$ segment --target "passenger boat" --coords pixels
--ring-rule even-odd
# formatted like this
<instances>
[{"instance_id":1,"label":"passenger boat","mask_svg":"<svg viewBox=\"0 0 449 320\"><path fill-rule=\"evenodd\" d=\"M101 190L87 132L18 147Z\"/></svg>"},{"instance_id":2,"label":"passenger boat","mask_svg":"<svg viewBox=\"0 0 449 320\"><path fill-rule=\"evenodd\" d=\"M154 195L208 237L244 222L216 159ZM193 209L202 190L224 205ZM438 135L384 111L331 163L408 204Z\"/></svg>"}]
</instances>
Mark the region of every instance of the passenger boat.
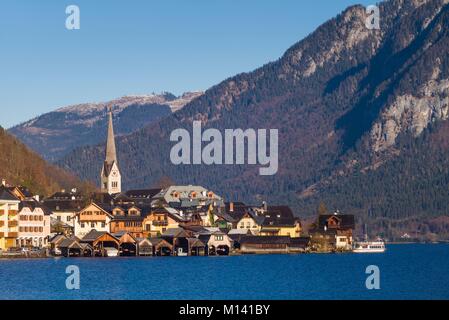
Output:
<instances>
[{"instance_id":1,"label":"passenger boat","mask_svg":"<svg viewBox=\"0 0 449 320\"><path fill-rule=\"evenodd\" d=\"M386 251L386 247L385 242L381 239L379 239L375 241L366 241L354 242L353 251L355 253L382 253Z\"/></svg>"},{"instance_id":2,"label":"passenger boat","mask_svg":"<svg viewBox=\"0 0 449 320\"><path fill-rule=\"evenodd\" d=\"M374 241L368 241L367 227L365 223L364 230L365 228L365 240L363 241L355 241L353 245L353 252L356 253L382 253L386 251L386 247L384 239L378 238Z\"/></svg>"}]
</instances>

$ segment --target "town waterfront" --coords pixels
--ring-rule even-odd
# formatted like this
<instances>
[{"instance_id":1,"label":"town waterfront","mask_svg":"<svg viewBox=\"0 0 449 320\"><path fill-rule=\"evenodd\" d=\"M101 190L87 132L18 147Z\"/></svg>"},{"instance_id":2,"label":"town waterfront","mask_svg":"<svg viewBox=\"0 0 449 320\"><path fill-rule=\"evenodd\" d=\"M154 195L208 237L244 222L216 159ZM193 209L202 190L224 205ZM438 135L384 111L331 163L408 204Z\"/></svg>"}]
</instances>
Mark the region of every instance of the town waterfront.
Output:
<instances>
[{"instance_id":1,"label":"town waterfront","mask_svg":"<svg viewBox=\"0 0 449 320\"><path fill-rule=\"evenodd\" d=\"M255 255L203 257L98 258L64 258L0 260L0 299L175 299L179 300L212 299L273 299L277 300L304 299L449 299L449 245L411 244L407 245L390 245L384 254L308 254L286 255ZM368 265L377 265L381 273L381 290L367 290L365 286L366 277L365 270ZM80 270L80 290L67 290L65 284L67 276L65 272L68 265L77 265Z\"/></svg>"}]
</instances>

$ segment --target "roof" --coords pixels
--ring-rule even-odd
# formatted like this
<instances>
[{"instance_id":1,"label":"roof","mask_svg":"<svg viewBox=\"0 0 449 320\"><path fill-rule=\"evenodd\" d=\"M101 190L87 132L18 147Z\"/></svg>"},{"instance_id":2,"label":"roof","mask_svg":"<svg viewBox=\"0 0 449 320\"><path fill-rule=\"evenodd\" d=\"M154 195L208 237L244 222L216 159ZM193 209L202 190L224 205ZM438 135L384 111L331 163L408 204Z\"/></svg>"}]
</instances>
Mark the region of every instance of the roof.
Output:
<instances>
[{"instance_id":1,"label":"roof","mask_svg":"<svg viewBox=\"0 0 449 320\"><path fill-rule=\"evenodd\" d=\"M44 199L43 203L47 208L54 212L76 212L82 209L84 205L83 201L79 200L60 200Z\"/></svg>"},{"instance_id":2,"label":"roof","mask_svg":"<svg viewBox=\"0 0 449 320\"><path fill-rule=\"evenodd\" d=\"M51 244L56 244L68 238L64 235L58 234L60 235L55 235L50 241Z\"/></svg>"},{"instance_id":3,"label":"roof","mask_svg":"<svg viewBox=\"0 0 449 320\"><path fill-rule=\"evenodd\" d=\"M113 201L114 200L113 196L108 193L104 192L96 192L91 195L90 199L94 202L102 204L108 204L110 205Z\"/></svg>"},{"instance_id":4,"label":"roof","mask_svg":"<svg viewBox=\"0 0 449 320\"><path fill-rule=\"evenodd\" d=\"M319 229L323 230L326 225L327 228L328 224L328 220L332 217L333 217L339 220L339 228L342 229L354 229L355 227L355 219L354 215L340 214L336 214L332 215L320 215L318 219L318 225Z\"/></svg>"},{"instance_id":5,"label":"roof","mask_svg":"<svg viewBox=\"0 0 449 320\"><path fill-rule=\"evenodd\" d=\"M151 209L151 213L148 214L150 214L154 213L155 214L166 214L170 217L177 222L187 222L189 219L181 215L179 211L173 208L169 207L157 207L159 208L155 208Z\"/></svg>"},{"instance_id":6,"label":"roof","mask_svg":"<svg viewBox=\"0 0 449 320\"><path fill-rule=\"evenodd\" d=\"M86 242L92 242L96 240L100 237L107 233L106 231L98 231L94 229L93 229L84 236L81 240L81 241Z\"/></svg>"},{"instance_id":7,"label":"roof","mask_svg":"<svg viewBox=\"0 0 449 320\"><path fill-rule=\"evenodd\" d=\"M83 197L81 193L79 192L69 192L61 191L56 193L45 199L48 200L83 200Z\"/></svg>"},{"instance_id":8,"label":"roof","mask_svg":"<svg viewBox=\"0 0 449 320\"><path fill-rule=\"evenodd\" d=\"M4 186L0 186L0 201L11 201L16 202L20 200Z\"/></svg>"},{"instance_id":9,"label":"roof","mask_svg":"<svg viewBox=\"0 0 449 320\"><path fill-rule=\"evenodd\" d=\"M241 229L233 229L229 230L228 235L247 235L251 234L251 231L249 229L243 228L239 228Z\"/></svg>"},{"instance_id":10,"label":"roof","mask_svg":"<svg viewBox=\"0 0 449 320\"><path fill-rule=\"evenodd\" d=\"M298 219L294 215L290 207L286 206L269 206L267 212L263 213L264 219L262 225L264 227L291 227L295 225Z\"/></svg>"},{"instance_id":11,"label":"roof","mask_svg":"<svg viewBox=\"0 0 449 320\"><path fill-rule=\"evenodd\" d=\"M161 192L161 189L141 189L139 190L129 190L125 193L129 198L134 199L151 199L156 195Z\"/></svg>"},{"instance_id":12,"label":"roof","mask_svg":"<svg viewBox=\"0 0 449 320\"><path fill-rule=\"evenodd\" d=\"M308 237L301 237L297 238L291 238L291 241L290 246L293 247L302 248L306 248L309 246L311 239Z\"/></svg>"},{"instance_id":13,"label":"roof","mask_svg":"<svg viewBox=\"0 0 449 320\"><path fill-rule=\"evenodd\" d=\"M213 192L201 186L185 185L187 186L171 186L166 189L161 190L158 194L153 197L156 199L164 199L166 203L172 204L176 204L181 207L197 206L199 201L222 201L222 198L217 195ZM210 193L212 193L212 197L209 197ZM194 197L191 195L195 194Z\"/></svg>"},{"instance_id":14,"label":"roof","mask_svg":"<svg viewBox=\"0 0 449 320\"><path fill-rule=\"evenodd\" d=\"M264 221L265 217L262 215L258 215L254 212L252 210L248 210L238 221L239 221L247 215L253 219L256 223L258 225L262 225Z\"/></svg>"},{"instance_id":15,"label":"roof","mask_svg":"<svg viewBox=\"0 0 449 320\"><path fill-rule=\"evenodd\" d=\"M52 213L53 212L44 205L35 200L28 200L26 201L22 201L19 205L19 211L20 211L24 208L28 208L32 211L33 211L37 208L39 208L43 211L44 215L51 215Z\"/></svg>"},{"instance_id":16,"label":"roof","mask_svg":"<svg viewBox=\"0 0 449 320\"><path fill-rule=\"evenodd\" d=\"M162 237L175 238L186 238L188 237L188 233L182 228L169 228L171 229L167 229L162 235Z\"/></svg>"},{"instance_id":17,"label":"roof","mask_svg":"<svg viewBox=\"0 0 449 320\"><path fill-rule=\"evenodd\" d=\"M196 238L188 238L189 247L192 248L201 248L205 247L205 245L200 239Z\"/></svg>"},{"instance_id":18,"label":"roof","mask_svg":"<svg viewBox=\"0 0 449 320\"><path fill-rule=\"evenodd\" d=\"M100 204L93 202L92 202L86 206L82 209L77 212L77 215L89 208L90 206L94 206L102 211L111 218L113 218L113 216L111 213L111 206L106 204Z\"/></svg>"},{"instance_id":19,"label":"roof","mask_svg":"<svg viewBox=\"0 0 449 320\"><path fill-rule=\"evenodd\" d=\"M65 239L63 241L59 243L58 247L61 248L74 248L81 249L80 242L79 244L80 239L76 237L73 237Z\"/></svg>"},{"instance_id":20,"label":"roof","mask_svg":"<svg viewBox=\"0 0 449 320\"><path fill-rule=\"evenodd\" d=\"M251 209L250 207L241 202L233 202L233 209L231 212L231 203L227 202L229 203L225 203L224 212L226 214L233 218L234 221L229 221L232 222L237 221L241 219L241 218L247 211Z\"/></svg>"},{"instance_id":21,"label":"roof","mask_svg":"<svg viewBox=\"0 0 449 320\"><path fill-rule=\"evenodd\" d=\"M288 236L242 236L239 242L242 244L290 244L291 240L292 239Z\"/></svg>"},{"instance_id":22,"label":"roof","mask_svg":"<svg viewBox=\"0 0 449 320\"><path fill-rule=\"evenodd\" d=\"M165 240L161 238L149 238L148 240L153 246L157 246L161 244L162 243L164 243L166 247L168 247L172 248L172 244L171 244Z\"/></svg>"}]
</instances>

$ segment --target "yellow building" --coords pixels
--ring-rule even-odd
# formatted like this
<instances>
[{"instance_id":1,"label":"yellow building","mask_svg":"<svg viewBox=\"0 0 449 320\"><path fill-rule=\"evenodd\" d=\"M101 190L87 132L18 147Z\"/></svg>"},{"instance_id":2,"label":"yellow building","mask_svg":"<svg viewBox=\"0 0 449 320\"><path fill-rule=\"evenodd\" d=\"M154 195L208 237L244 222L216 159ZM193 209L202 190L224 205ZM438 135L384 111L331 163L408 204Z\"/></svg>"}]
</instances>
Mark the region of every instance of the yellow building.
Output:
<instances>
[{"instance_id":1,"label":"yellow building","mask_svg":"<svg viewBox=\"0 0 449 320\"><path fill-rule=\"evenodd\" d=\"M153 237L158 236L164 233L169 229L175 229L179 227L179 223L186 222L177 212L177 211L171 208L155 208L145 217L142 224L143 232L146 237Z\"/></svg>"},{"instance_id":2,"label":"yellow building","mask_svg":"<svg viewBox=\"0 0 449 320\"><path fill-rule=\"evenodd\" d=\"M301 236L302 227L299 218L295 217L291 209L287 206L269 206L258 211L258 215L263 218L261 225L259 234L262 236L288 236L292 238L297 238Z\"/></svg>"},{"instance_id":3,"label":"yellow building","mask_svg":"<svg viewBox=\"0 0 449 320\"><path fill-rule=\"evenodd\" d=\"M249 230L252 234L256 235L260 233L262 222L263 224L263 217L259 216L249 211L243 215L237 223L237 229L244 229Z\"/></svg>"},{"instance_id":4,"label":"yellow building","mask_svg":"<svg viewBox=\"0 0 449 320\"><path fill-rule=\"evenodd\" d=\"M20 200L3 185L1 185L0 188L0 250L7 250L10 248L17 246L17 241L19 228L18 225L19 221L19 217L18 213Z\"/></svg>"}]
</instances>

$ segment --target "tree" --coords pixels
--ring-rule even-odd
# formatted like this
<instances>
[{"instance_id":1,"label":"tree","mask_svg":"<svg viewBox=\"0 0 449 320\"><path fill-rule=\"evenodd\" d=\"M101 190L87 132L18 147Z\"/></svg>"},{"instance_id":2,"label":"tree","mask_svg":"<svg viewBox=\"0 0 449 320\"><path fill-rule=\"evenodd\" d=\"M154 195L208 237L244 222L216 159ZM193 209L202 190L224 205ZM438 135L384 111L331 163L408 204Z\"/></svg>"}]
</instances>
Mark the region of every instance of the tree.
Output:
<instances>
[{"instance_id":1,"label":"tree","mask_svg":"<svg viewBox=\"0 0 449 320\"><path fill-rule=\"evenodd\" d=\"M328 210L325 204L323 203L325 202L321 202L319 205L317 213L319 214L317 215L323 215L328 214Z\"/></svg>"}]
</instances>

